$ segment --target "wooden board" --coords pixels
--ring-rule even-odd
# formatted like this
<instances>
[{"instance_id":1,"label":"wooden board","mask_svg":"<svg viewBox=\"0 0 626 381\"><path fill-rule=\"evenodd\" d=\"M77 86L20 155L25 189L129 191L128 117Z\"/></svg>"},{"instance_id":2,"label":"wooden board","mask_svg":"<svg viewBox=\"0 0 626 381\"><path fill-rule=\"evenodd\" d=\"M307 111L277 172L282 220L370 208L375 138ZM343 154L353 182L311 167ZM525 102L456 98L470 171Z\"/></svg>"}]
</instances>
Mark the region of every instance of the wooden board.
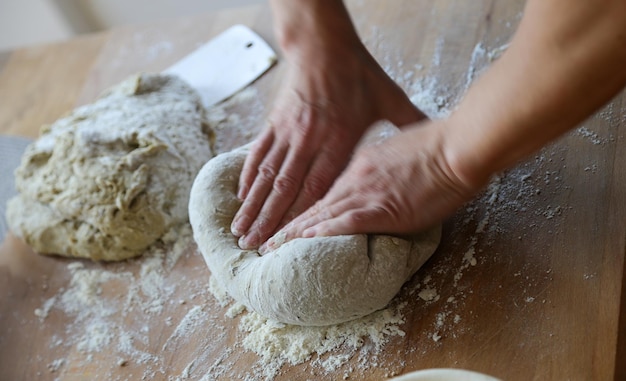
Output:
<instances>
[{"instance_id":1,"label":"wooden board","mask_svg":"<svg viewBox=\"0 0 626 381\"><path fill-rule=\"evenodd\" d=\"M577 129L495 180L482 196L445 222L442 246L402 293L405 337L394 337L375 358L365 358L371 366L362 366L357 355L330 375L308 363L284 367L276 379L292 380L349 378L375 380L417 369L447 367L476 370L508 380L601 380L626 378L626 342L624 259L626 252L626 147L626 96L622 94ZM169 379L231 378L245 374L258 364L258 357L240 347L244 335L236 328L240 318L231 319L208 291L209 272L192 244L185 249L176 264L159 269L165 297L142 300L162 303L159 312L144 303L128 302L130 278L107 281L99 291L103 300L119 301L118 308L104 320L116 340L101 346L104 350L87 352L76 334L98 336L97 327L86 327L80 311L72 313L57 307L64 292L72 289L70 266L73 260L38 256L9 235L0 252L0 380ZM52 122L75 106L93 100L100 91L137 71L159 71L233 23L249 24L275 47L269 9L254 7L147 25L120 28L58 44L27 48L0 55L0 133L35 137L41 125ZM521 16L523 1L357 1L347 2L360 34L376 58L410 94L436 113L438 105L450 108L487 63L511 37ZM280 64L251 86L256 95L253 104L238 104L227 110L240 119L239 128L218 130L218 151L224 151L250 140L261 126L281 81L285 64ZM145 258L118 264L80 263L87 268L138 278L146 263ZM439 300L428 302L409 292L419 286L435 290ZM188 321L199 310L205 323L195 326ZM131 341L133 353L122 345L123 338Z\"/></svg>"}]
</instances>

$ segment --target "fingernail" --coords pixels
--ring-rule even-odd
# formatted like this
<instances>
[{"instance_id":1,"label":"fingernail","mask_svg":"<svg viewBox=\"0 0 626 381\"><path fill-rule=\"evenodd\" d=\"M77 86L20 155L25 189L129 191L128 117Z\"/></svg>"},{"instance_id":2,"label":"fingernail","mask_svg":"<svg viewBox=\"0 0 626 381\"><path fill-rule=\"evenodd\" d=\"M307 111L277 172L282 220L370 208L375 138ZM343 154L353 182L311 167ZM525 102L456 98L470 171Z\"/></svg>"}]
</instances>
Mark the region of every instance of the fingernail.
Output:
<instances>
[{"instance_id":1,"label":"fingernail","mask_svg":"<svg viewBox=\"0 0 626 381\"><path fill-rule=\"evenodd\" d=\"M240 248L246 250L248 249L246 240L246 236L244 235L245 236L241 236L238 241L238 244Z\"/></svg>"},{"instance_id":2,"label":"fingernail","mask_svg":"<svg viewBox=\"0 0 626 381\"><path fill-rule=\"evenodd\" d=\"M268 240L260 246L258 250L259 254L264 255L268 250L268 246L272 245L271 244L269 240Z\"/></svg>"},{"instance_id":3,"label":"fingernail","mask_svg":"<svg viewBox=\"0 0 626 381\"><path fill-rule=\"evenodd\" d=\"M241 223L240 222L241 218L237 218L232 222L231 227L231 232L234 236L239 237L241 237L243 234L241 227Z\"/></svg>"},{"instance_id":4,"label":"fingernail","mask_svg":"<svg viewBox=\"0 0 626 381\"><path fill-rule=\"evenodd\" d=\"M306 238L311 238L316 236L316 230L314 227L310 227L310 228L305 229L302 234L303 237Z\"/></svg>"},{"instance_id":5,"label":"fingernail","mask_svg":"<svg viewBox=\"0 0 626 381\"><path fill-rule=\"evenodd\" d=\"M258 247L259 241L258 243L258 238L257 234L253 233L250 234L241 236L238 242L240 248L245 250L249 250Z\"/></svg>"},{"instance_id":6,"label":"fingernail","mask_svg":"<svg viewBox=\"0 0 626 381\"><path fill-rule=\"evenodd\" d=\"M243 185L241 186L240 186L237 194L237 198L242 201L244 200L247 195L249 190L247 186Z\"/></svg>"}]
</instances>

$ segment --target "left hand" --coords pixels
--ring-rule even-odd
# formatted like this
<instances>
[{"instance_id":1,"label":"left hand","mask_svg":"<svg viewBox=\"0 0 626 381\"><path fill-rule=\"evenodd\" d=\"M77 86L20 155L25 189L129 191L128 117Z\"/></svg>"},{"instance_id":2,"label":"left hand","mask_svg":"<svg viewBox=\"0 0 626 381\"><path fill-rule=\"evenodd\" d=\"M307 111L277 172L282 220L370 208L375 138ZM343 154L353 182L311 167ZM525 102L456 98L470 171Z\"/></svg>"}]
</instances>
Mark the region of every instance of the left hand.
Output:
<instances>
[{"instance_id":1,"label":"left hand","mask_svg":"<svg viewBox=\"0 0 626 381\"><path fill-rule=\"evenodd\" d=\"M364 148L358 151L344 173L339 177L326 196L268 240L261 248L262 253L275 249L283 243L298 237L307 237L371 233L401 234L422 230L439 222L468 200L482 187L483 183L467 184L457 176L446 158L444 147L445 122L438 121L412 127L380 144Z\"/></svg>"}]
</instances>

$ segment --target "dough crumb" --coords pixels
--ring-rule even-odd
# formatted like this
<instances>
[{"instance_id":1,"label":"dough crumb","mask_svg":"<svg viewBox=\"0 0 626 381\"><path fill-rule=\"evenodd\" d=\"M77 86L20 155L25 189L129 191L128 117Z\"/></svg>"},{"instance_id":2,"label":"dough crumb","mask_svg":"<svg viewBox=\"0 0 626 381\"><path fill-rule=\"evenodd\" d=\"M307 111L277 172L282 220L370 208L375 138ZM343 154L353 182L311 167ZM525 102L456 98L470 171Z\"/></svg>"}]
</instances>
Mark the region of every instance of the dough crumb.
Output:
<instances>
[{"instance_id":1,"label":"dough crumb","mask_svg":"<svg viewBox=\"0 0 626 381\"><path fill-rule=\"evenodd\" d=\"M52 373L57 372L60 368L64 366L66 362L66 359L62 358L52 361L50 364L47 365L48 370Z\"/></svg>"},{"instance_id":2,"label":"dough crumb","mask_svg":"<svg viewBox=\"0 0 626 381\"><path fill-rule=\"evenodd\" d=\"M246 307L242 304L238 303L234 303L233 306L230 307L225 314L226 317L233 318L241 314L246 311Z\"/></svg>"},{"instance_id":3,"label":"dough crumb","mask_svg":"<svg viewBox=\"0 0 626 381\"><path fill-rule=\"evenodd\" d=\"M433 301L438 297L438 294L436 289L432 288L426 288L424 289L418 293L418 296L423 300L428 302Z\"/></svg>"}]
</instances>

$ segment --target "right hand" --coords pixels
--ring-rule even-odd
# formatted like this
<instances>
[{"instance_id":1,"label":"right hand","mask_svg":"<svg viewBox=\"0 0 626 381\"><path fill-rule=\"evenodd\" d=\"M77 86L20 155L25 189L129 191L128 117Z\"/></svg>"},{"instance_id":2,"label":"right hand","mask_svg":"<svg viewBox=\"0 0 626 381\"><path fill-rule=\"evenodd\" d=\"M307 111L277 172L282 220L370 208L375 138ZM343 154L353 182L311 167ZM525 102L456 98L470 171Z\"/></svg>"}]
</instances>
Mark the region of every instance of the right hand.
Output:
<instances>
[{"instance_id":1,"label":"right hand","mask_svg":"<svg viewBox=\"0 0 626 381\"><path fill-rule=\"evenodd\" d=\"M261 247L260 252L275 250L280 245L295 238L373 233L388 234L407 234L423 230L436 224L448 216L481 189L488 176L473 184L461 179L446 156L446 143L447 121L436 121L416 125L379 144L359 149L349 165L322 199L287 225Z\"/></svg>"}]
</instances>

